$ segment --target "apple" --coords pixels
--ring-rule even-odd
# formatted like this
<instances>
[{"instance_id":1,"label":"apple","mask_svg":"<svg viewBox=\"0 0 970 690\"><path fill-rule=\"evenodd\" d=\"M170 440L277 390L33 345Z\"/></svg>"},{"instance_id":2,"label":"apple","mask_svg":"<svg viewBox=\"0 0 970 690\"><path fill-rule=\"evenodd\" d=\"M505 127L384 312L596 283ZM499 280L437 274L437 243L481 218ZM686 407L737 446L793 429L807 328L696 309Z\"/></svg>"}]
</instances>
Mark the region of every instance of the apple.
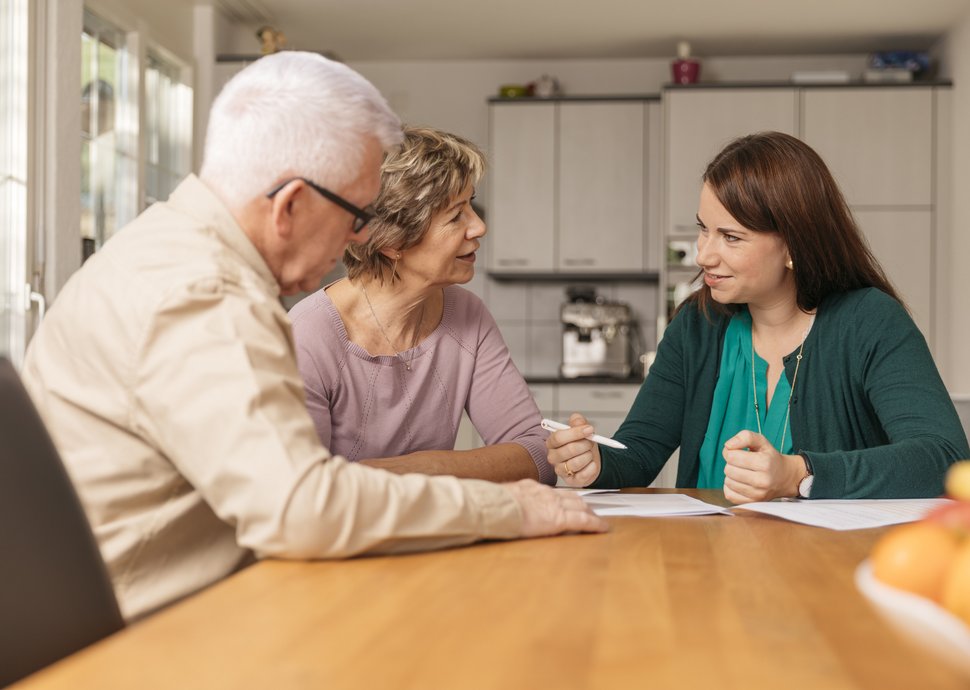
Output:
<instances>
[{"instance_id":1,"label":"apple","mask_svg":"<svg viewBox=\"0 0 970 690\"><path fill-rule=\"evenodd\" d=\"M924 517L925 521L936 523L950 530L960 540L970 536L970 502L958 501L944 504L933 509Z\"/></svg>"},{"instance_id":2,"label":"apple","mask_svg":"<svg viewBox=\"0 0 970 690\"><path fill-rule=\"evenodd\" d=\"M963 501L970 501L970 460L964 460L952 464L947 472L945 486L947 495L952 498Z\"/></svg>"}]
</instances>

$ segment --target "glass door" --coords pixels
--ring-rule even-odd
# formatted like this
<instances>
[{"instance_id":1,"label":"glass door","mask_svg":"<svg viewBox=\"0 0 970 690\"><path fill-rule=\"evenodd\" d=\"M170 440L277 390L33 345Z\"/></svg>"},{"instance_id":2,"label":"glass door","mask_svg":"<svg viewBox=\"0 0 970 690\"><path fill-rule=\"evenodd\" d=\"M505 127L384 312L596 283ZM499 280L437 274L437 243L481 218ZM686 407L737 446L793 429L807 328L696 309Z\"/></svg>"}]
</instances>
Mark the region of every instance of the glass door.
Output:
<instances>
[{"instance_id":1,"label":"glass door","mask_svg":"<svg viewBox=\"0 0 970 690\"><path fill-rule=\"evenodd\" d=\"M28 70L29 0L0 0L0 355L9 357L19 369L26 342L30 291L27 285L27 185L29 74Z\"/></svg>"},{"instance_id":2,"label":"glass door","mask_svg":"<svg viewBox=\"0 0 970 690\"><path fill-rule=\"evenodd\" d=\"M83 259L87 258L125 224L135 217L138 173L137 128L137 112L133 108L132 86L138 82L133 77L134 61L126 48L126 33L86 9L81 44L81 229Z\"/></svg>"},{"instance_id":3,"label":"glass door","mask_svg":"<svg viewBox=\"0 0 970 690\"><path fill-rule=\"evenodd\" d=\"M142 210L157 201L164 201L184 177L192 171L192 114L193 92L185 78L186 68L150 49L147 53L145 72L144 164L145 180Z\"/></svg>"}]
</instances>

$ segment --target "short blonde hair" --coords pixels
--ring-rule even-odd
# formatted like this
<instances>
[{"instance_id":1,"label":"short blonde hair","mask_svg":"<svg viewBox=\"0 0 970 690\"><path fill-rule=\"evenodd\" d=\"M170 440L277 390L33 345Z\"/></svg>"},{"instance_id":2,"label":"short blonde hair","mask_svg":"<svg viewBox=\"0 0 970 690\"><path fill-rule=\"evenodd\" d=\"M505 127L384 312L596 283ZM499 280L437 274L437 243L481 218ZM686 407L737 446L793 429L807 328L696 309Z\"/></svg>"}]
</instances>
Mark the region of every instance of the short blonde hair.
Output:
<instances>
[{"instance_id":1,"label":"short blonde hair","mask_svg":"<svg viewBox=\"0 0 970 690\"><path fill-rule=\"evenodd\" d=\"M376 215L370 224L370 237L365 244L350 244L342 259L352 280L366 273L383 282L389 278L392 283L397 279L393 261L382 254L382 250L390 248L404 250L420 243L428 230L433 217L445 209L469 184L476 185L485 171L485 156L478 147L461 137L435 129L405 126L403 143L398 150L386 154L382 167L381 189L375 205Z\"/></svg>"}]
</instances>

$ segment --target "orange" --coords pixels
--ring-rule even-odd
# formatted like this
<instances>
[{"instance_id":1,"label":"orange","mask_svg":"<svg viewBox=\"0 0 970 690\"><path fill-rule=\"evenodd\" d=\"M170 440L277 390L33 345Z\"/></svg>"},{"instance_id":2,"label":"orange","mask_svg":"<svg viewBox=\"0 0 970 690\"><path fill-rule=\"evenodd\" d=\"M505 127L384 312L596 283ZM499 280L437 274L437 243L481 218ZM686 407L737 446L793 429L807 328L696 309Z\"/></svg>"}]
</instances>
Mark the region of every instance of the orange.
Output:
<instances>
[{"instance_id":1,"label":"orange","mask_svg":"<svg viewBox=\"0 0 970 690\"><path fill-rule=\"evenodd\" d=\"M945 481L945 487L947 495L955 499L966 501L970 501L970 461L965 460L954 463L948 470Z\"/></svg>"},{"instance_id":2,"label":"orange","mask_svg":"<svg viewBox=\"0 0 970 690\"><path fill-rule=\"evenodd\" d=\"M873 549L871 560L874 576L884 583L934 600L938 602L942 600L944 584L948 570L956 555L958 548L958 540L949 529L937 523L923 521L897 526L882 536Z\"/></svg>"},{"instance_id":3,"label":"orange","mask_svg":"<svg viewBox=\"0 0 970 690\"><path fill-rule=\"evenodd\" d=\"M970 540L964 540L958 549L945 580L942 597L942 604L949 610L970 624Z\"/></svg>"}]
</instances>

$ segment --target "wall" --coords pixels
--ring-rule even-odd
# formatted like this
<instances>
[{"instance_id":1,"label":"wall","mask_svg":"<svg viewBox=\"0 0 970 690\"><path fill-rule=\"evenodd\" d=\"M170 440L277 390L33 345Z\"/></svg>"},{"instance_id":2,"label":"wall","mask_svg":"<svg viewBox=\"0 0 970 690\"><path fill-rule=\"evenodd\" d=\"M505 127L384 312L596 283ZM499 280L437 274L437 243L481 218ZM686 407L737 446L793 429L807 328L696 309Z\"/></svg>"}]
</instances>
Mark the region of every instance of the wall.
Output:
<instances>
[{"instance_id":1,"label":"wall","mask_svg":"<svg viewBox=\"0 0 970 690\"><path fill-rule=\"evenodd\" d=\"M949 250L942 258L947 275L953 277L940 297L945 321L949 324L948 341L942 364L948 389L955 393L970 393L970 309L966 307L967 286L956 278L966 275L967 263L970 258L970 230L966 227L970 214L970 110L970 8L947 35L941 53L943 65L942 75L953 80L951 119L952 125L952 176L950 217L952 225Z\"/></svg>"},{"instance_id":2,"label":"wall","mask_svg":"<svg viewBox=\"0 0 970 690\"><path fill-rule=\"evenodd\" d=\"M510 83L527 83L546 73L557 76L566 94L602 95L659 93L662 85L670 81L669 59L618 59L613 60L499 61L401 62L353 62L349 64L375 84L404 121L414 124L428 124L453 131L487 146L488 130L486 99L496 94L500 85ZM824 56L802 56L767 58L712 58L703 60L701 76L704 81L759 81L787 80L793 70L845 69L855 75L864 69L865 55Z\"/></svg>"},{"instance_id":3,"label":"wall","mask_svg":"<svg viewBox=\"0 0 970 690\"><path fill-rule=\"evenodd\" d=\"M184 63L191 65L193 61L193 12L192 3L188 0L169 0L162 2L155 0L85 0L85 6L95 13L129 31L136 30L145 37L150 45L162 48Z\"/></svg>"}]
</instances>

